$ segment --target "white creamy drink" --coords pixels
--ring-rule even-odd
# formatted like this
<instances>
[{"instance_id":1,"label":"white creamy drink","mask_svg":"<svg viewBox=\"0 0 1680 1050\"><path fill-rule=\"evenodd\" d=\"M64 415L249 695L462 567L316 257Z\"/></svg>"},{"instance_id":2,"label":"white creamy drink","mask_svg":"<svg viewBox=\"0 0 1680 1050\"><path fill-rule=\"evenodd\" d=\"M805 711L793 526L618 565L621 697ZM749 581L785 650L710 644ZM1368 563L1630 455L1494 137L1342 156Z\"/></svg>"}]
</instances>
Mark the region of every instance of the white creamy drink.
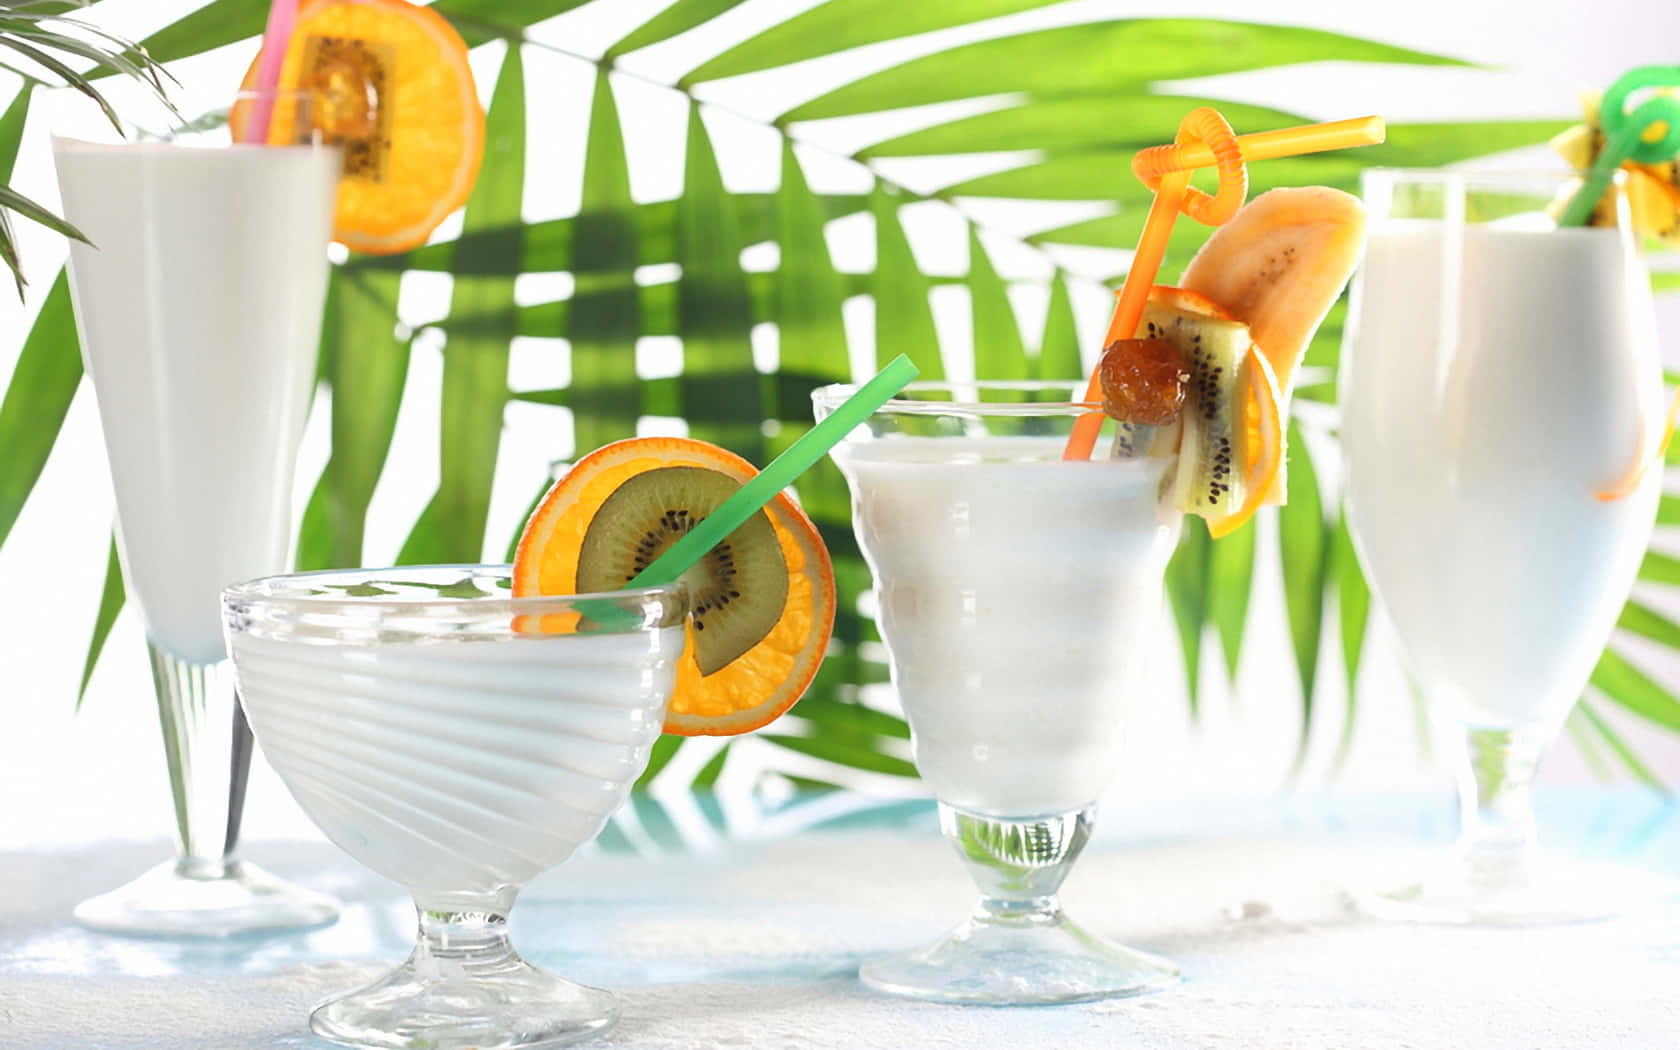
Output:
<instances>
[{"instance_id":1,"label":"white creamy drink","mask_svg":"<svg viewBox=\"0 0 1680 1050\"><path fill-rule=\"evenodd\" d=\"M1093 802L1112 779L1120 760L1128 684L1160 617L1162 571L1176 544L1179 515L1160 506L1161 461L1061 462L1062 437L893 438L844 444L833 452L853 491L855 529L876 581L882 633L890 649L893 679L913 733L917 768L941 802L988 815L1021 817L1068 812Z\"/></svg>"},{"instance_id":2,"label":"white creamy drink","mask_svg":"<svg viewBox=\"0 0 1680 1050\"><path fill-rule=\"evenodd\" d=\"M1341 389L1348 506L1358 549L1426 694L1471 727L1511 727L1562 720L1583 688L1627 595L1651 533L1661 469L1650 470L1636 493L1614 502L1596 499L1656 446L1662 414L1659 354L1645 274L1615 230L1461 226L1461 254L1440 222L1390 219L1371 228L1363 271L1355 283Z\"/></svg>"},{"instance_id":3,"label":"white creamy drink","mask_svg":"<svg viewBox=\"0 0 1680 1050\"><path fill-rule=\"evenodd\" d=\"M95 387L117 504L119 539L126 579L154 645L189 663L208 664L224 657L218 598L223 585L287 568L294 460L312 392L340 155L336 149L260 146L197 148L154 143L107 146L57 138L53 149L65 214L94 244L72 244L70 275L84 361Z\"/></svg>"},{"instance_id":4,"label":"white creamy drink","mask_svg":"<svg viewBox=\"0 0 1680 1050\"><path fill-rule=\"evenodd\" d=\"M594 837L642 772L662 724L683 644L683 629L677 625L657 631L525 638L437 638L426 641L334 640L305 633L271 638L260 628L230 637L243 702L258 743L302 808L326 835L367 867L410 888L423 903L452 895L494 894L524 884Z\"/></svg>"}]
</instances>

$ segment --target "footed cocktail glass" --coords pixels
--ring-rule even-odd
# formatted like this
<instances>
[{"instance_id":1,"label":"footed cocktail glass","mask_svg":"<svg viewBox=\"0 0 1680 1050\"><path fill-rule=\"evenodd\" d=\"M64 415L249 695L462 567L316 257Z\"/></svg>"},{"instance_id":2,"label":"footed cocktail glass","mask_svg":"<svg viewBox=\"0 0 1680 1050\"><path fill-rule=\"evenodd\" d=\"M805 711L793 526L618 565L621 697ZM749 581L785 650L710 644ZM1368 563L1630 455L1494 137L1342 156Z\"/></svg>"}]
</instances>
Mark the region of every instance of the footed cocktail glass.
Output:
<instances>
[{"instance_id":1,"label":"footed cocktail glass","mask_svg":"<svg viewBox=\"0 0 1680 1050\"><path fill-rule=\"evenodd\" d=\"M294 463L313 391L341 153L308 134L311 95L272 95L276 116L301 130L296 145L230 144L225 127L118 143L56 138L52 146L65 215L92 243L73 243L67 272L83 359L96 396L115 498L117 538L127 596L138 609L147 640L175 816L177 856L126 885L79 904L74 915L89 927L132 934L214 936L319 925L337 916L337 902L279 879L240 859L237 850L252 740L233 693L221 628L219 593L228 584L289 567Z\"/></svg>"},{"instance_id":2,"label":"footed cocktail glass","mask_svg":"<svg viewBox=\"0 0 1680 1050\"><path fill-rule=\"evenodd\" d=\"M418 942L408 961L371 985L327 1001L311 1014L310 1027L323 1037L351 1045L402 1048L504 1048L559 1045L602 1031L618 1018L612 996L539 971L518 956L507 937L507 916L521 887L596 835L644 769L663 723L684 642L685 593L680 585L596 595L512 598L505 565L358 570L273 577L228 588L224 597L226 629L241 695L259 746L299 804L331 840L368 867L411 891L419 916Z\"/></svg>"},{"instance_id":3,"label":"footed cocktail glass","mask_svg":"<svg viewBox=\"0 0 1680 1050\"><path fill-rule=\"evenodd\" d=\"M1103 941L1067 919L1056 891L1090 835L1097 799L1119 766L1125 706L1142 656L1156 632L1162 605L1162 573L1178 536L1179 516L1159 498L1166 459L1062 460L1072 421L1095 407L1080 402L1084 383L915 383L888 402L831 452L852 487L854 528L871 571L894 683L912 732L916 765L938 800L941 825L981 890L979 904L964 923L931 945L865 962L859 976L878 990L926 999L992 1004L1069 1002L1142 993L1176 982L1179 971L1164 959ZM853 388L834 385L812 395L819 421L843 401Z\"/></svg>"},{"instance_id":4,"label":"footed cocktail glass","mask_svg":"<svg viewBox=\"0 0 1680 1050\"><path fill-rule=\"evenodd\" d=\"M1366 257L1353 285L1340 385L1348 519L1358 557L1396 629L1406 660L1435 717L1463 741L1458 767L1462 830L1455 855L1403 885L1361 895L1361 904L1380 917L1459 923L1522 924L1600 917L1616 907L1620 893L1601 878L1539 853L1530 788L1540 759L1584 689L1626 600L1651 535L1661 484L1660 460L1639 478L1636 470L1654 456L1662 423L1660 358L1650 290L1618 188L1605 199L1606 226L1560 230L1550 216L1578 182L1568 173L1373 170L1362 187L1371 216Z\"/></svg>"}]
</instances>

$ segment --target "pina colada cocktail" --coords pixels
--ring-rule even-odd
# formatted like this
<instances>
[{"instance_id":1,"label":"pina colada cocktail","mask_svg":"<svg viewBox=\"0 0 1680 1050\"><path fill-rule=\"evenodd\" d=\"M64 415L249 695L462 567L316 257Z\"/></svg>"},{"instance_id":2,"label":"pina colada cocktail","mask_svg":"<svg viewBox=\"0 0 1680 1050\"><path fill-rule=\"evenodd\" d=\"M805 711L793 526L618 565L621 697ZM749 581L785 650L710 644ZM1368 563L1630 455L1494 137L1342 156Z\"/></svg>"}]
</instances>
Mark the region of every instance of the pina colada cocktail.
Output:
<instances>
[{"instance_id":1,"label":"pina colada cocktail","mask_svg":"<svg viewBox=\"0 0 1680 1050\"><path fill-rule=\"evenodd\" d=\"M1361 897L1380 916L1431 921L1510 924L1591 918L1614 906L1606 887L1538 854L1529 788L1541 757L1581 693L1620 613L1652 531L1661 470L1648 469L1661 436L1661 372L1649 283L1627 229L1619 190L1608 200L1609 227L1558 229L1552 217L1579 182L1568 174L1379 170L1366 173L1364 189L1374 217L1366 263L1355 282L1341 380L1348 516L1358 554L1398 634L1409 666L1443 725L1465 736L1459 785L1463 826L1457 855L1408 885Z\"/></svg>"},{"instance_id":2,"label":"pina colada cocktail","mask_svg":"<svg viewBox=\"0 0 1680 1050\"><path fill-rule=\"evenodd\" d=\"M922 438L848 443L834 454L854 491L854 526L878 585L879 624L892 654L892 674L913 732L917 768L938 798L963 811L1025 819L1075 810L1097 799L1121 760L1125 705L1142 656L1156 640L1162 571L1178 537L1178 513L1164 512L1158 495L1166 459L1112 460L1096 464L1062 462L1062 437Z\"/></svg>"},{"instance_id":3,"label":"pina colada cocktail","mask_svg":"<svg viewBox=\"0 0 1680 1050\"><path fill-rule=\"evenodd\" d=\"M236 849L251 743L227 677L219 611L219 590L232 582L288 567L294 460L312 393L340 153L315 144L288 146L227 145L224 136L195 135L114 145L57 138L53 150L65 214L93 243L73 245L68 269L83 358L96 395L116 500L116 531L128 596L138 607L150 649L176 817L179 857L117 891L83 903L75 914L87 925L124 932L216 935L317 924L337 914L332 900L288 886L237 858ZM291 112L307 113L307 95L273 100Z\"/></svg>"},{"instance_id":4,"label":"pina colada cocktail","mask_svg":"<svg viewBox=\"0 0 1680 1050\"><path fill-rule=\"evenodd\" d=\"M1421 687L1441 712L1467 725L1497 728L1558 725L1576 701L1622 607L1649 538L1660 483L1655 471L1626 499L1598 500L1654 442L1661 414L1658 348L1647 279L1622 237L1603 229L1544 230L1468 225L1452 235L1441 221L1397 219L1371 229L1343 376L1343 443L1348 458L1347 497L1357 545Z\"/></svg>"},{"instance_id":5,"label":"pina colada cocktail","mask_svg":"<svg viewBox=\"0 0 1680 1050\"><path fill-rule=\"evenodd\" d=\"M981 889L980 906L958 930L930 946L866 962L859 974L867 984L890 993L961 1002L1053 1002L1140 993L1175 982L1179 971L1164 959L1100 940L1068 920L1057 905L1056 891L1091 835L1096 799L1117 769L1130 687L1159 624L1162 574L1178 535L1179 516L1159 495L1169 457L1069 462L1061 458L1071 423L1090 408L1073 401L1077 384L911 386L833 453L853 492L853 524L873 577L894 685L911 728L916 765L940 802L941 825ZM814 395L819 418L845 391L828 387Z\"/></svg>"},{"instance_id":6,"label":"pina colada cocktail","mask_svg":"<svg viewBox=\"0 0 1680 1050\"><path fill-rule=\"evenodd\" d=\"M835 611L832 565L811 521L769 480L755 487L750 463L720 448L688 439L648 438L614 443L587 455L553 486L528 521L512 566L425 567L302 574L251 581L225 591L226 630L244 703L260 746L304 811L351 856L410 890L420 919L417 945L407 962L367 987L333 998L315 1010L309 1023L318 1034L348 1045L435 1050L508 1050L559 1045L605 1030L619 1015L612 995L549 975L521 960L507 937L507 916L521 887L595 836L643 772L659 733L731 735L767 723L800 698L826 649ZM637 568L666 566L664 583L626 587Z\"/></svg>"},{"instance_id":7,"label":"pina colada cocktail","mask_svg":"<svg viewBox=\"0 0 1680 1050\"><path fill-rule=\"evenodd\" d=\"M1163 575L1186 512L1202 516L1216 535L1238 528L1275 492L1282 463L1287 377L1354 266L1363 225L1357 201L1333 190L1309 188L1268 193L1236 212L1197 255L1180 286L1151 289L1134 335L1106 346L1099 367L1101 405L1085 400L1085 382L914 383L858 427L833 453L852 490L854 528L871 571L893 682L911 730L916 766L940 802L941 824L982 892L979 906L951 934L929 945L865 962L860 978L885 992L935 1000L994 1004L1067 1002L1148 992L1178 979L1172 963L1092 936L1062 914L1056 891L1091 833L1096 801L1119 767L1127 705L1137 702L1139 667L1159 635ZM831 413L848 388L831 386L812 395L819 420ZM1209 296L1224 293L1246 313L1236 314Z\"/></svg>"},{"instance_id":8,"label":"pina colada cocktail","mask_svg":"<svg viewBox=\"0 0 1680 1050\"><path fill-rule=\"evenodd\" d=\"M612 996L546 974L524 962L509 943L506 920L521 887L595 836L645 767L678 674L686 599L680 586L581 600L511 598L507 568L368 570L271 578L229 589L226 604L229 640L245 707L263 751L303 810L348 854L412 892L419 917L419 939L408 961L370 986L327 1001L310 1018L316 1033L352 1046L492 1047L557 1045L609 1027L618 1015Z\"/></svg>"}]
</instances>

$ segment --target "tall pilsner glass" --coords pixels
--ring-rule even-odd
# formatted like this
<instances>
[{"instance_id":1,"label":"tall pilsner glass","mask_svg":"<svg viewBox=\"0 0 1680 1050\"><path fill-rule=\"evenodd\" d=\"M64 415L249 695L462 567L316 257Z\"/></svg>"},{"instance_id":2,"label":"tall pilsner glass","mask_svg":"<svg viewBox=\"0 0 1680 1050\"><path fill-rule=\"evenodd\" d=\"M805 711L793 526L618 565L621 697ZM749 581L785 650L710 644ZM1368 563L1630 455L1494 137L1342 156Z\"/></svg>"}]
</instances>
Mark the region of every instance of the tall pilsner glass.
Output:
<instances>
[{"instance_id":1,"label":"tall pilsner glass","mask_svg":"<svg viewBox=\"0 0 1680 1050\"><path fill-rule=\"evenodd\" d=\"M860 977L878 990L917 998L991 1004L1067 1002L1136 994L1174 983L1178 971L1164 960L1103 941L1071 922L1061 910L1056 891L1090 835L1097 799L1119 766L1125 712L1140 657L1154 638L1162 605L1162 572L1178 538L1178 516L1159 501L1165 459L1065 461L1060 457L1073 421L1094 406L1079 403L1084 383L913 384L850 434L832 453L851 486L855 532L871 569L891 674L912 732L917 768L938 799L942 828L981 890L968 920L931 945L865 962ZM819 420L843 402L852 388L828 386L813 394Z\"/></svg>"},{"instance_id":2,"label":"tall pilsner glass","mask_svg":"<svg viewBox=\"0 0 1680 1050\"><path fill-rule=\"evenodd\" d=\"M111 144L56 138L53 151L66 217L93 242L71 247L70 287L85 366L96 394L115 495L118 547L129 599L137 605L148 642L175 816L178 856L121 888L81 903L75 917L94 928L139 934L216 935L321 924L337 915L335 902L290 885L237 858L236 849L252 741L236 699L221 630L220 591L226 584L287 569L294 460L310 400L328 268L327 254L340 160L339 151L309 140L292 146L230 145L225 132ZM276 120L307 128L308 95L276 98Z\"/></svg>"},{"instance_id":3,"label":"tall pilsner glass","mask_svg":"<svg viewBox=\"0 0 1680 1050\"><path fill-rule=\"evenodd\" d=\"M1660 464L1622 499L1600 499L1654 449L1660 424L1662 386L1653 306L1619 190L1613 190L1613 226L1560 230L1548 216L1573 187L1566 174L1378 170L1366 174L1363 191L1372 217L1365 263L1354 283L1341 380L1347 511L1359 559L1397 630L1405 657L1436 718L1460 736L1461 837L1452 860L1408 885L1366 897L1368 910L1385 917L1468 923L1528 923L1593 918L1614 904L1606 886L1538 853L1530 789L1537 765L1582 691L1624 604L1651 534L1660 487Z\"/></svg>"}]
</instances>

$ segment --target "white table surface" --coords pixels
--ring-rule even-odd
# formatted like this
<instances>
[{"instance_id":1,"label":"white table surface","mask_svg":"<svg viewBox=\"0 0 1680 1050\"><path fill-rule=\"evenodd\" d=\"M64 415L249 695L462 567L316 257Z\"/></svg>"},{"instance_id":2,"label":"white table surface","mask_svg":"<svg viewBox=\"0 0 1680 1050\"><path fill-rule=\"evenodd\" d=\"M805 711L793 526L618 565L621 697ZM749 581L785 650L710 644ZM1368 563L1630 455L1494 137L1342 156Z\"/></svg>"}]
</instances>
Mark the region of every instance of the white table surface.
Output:
<instances>
[{"instance_id":1,"label":"white table surface","mask_svg":"<svg viewBox=\"0 0 1680 1050\"><path fill-rule=\"evenodd\" d=\"M1352 881L1398 874L1452 832L1447 799L1261 800L1114 814L1075 869L1063 894L1069 912L1097 932L1173 957L1187 973L1180 987L1139 999L1024 1009L950 1007L880 997L856 982L856 964L868 955L930 939L961 916L971 901L965 873L936 832L931 805L834 796L806 798L743 823L707 800L638 801L595 846L529 887L512 916L514 943L539 966L620 993L624 1020L591 1046L681 1050L851 1048L1370 1048L1505 1050L1680 1047L1680 897L1659 894L1613 922L1523 931L1381 926L1349 911L1339 890ZM335 926L305 934L205 943L136 940L89 933L70 922L71 906L158 861L165 847L128 844L75 852L0 854L0 1046L6 1050L328 1048L305 1027L312 1003L379 973L407 953L413 914L402 893L322 843L258 842L246 854L274 871L342 897L347 908ZM1680 814L1672 803L1632 790L1542 796L1542 821L1553 844L1648 875L1680 877Z\"/></svg>"}]
</instances>

